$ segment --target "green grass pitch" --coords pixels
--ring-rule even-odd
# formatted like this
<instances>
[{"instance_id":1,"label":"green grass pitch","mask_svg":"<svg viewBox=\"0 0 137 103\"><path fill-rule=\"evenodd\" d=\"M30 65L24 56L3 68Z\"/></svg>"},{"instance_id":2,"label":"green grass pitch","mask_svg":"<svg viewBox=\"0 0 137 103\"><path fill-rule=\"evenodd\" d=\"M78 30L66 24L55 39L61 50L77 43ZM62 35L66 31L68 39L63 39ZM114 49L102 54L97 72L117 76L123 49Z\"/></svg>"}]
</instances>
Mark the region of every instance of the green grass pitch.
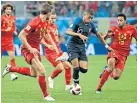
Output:
<instances>
[{"instance_id":1,"label":"green grass pitch","mask_svg":"<svg viewBox=\"0 0 137 103\"><path fill-rule=\"evenodd\" d=\"M52 90L48 88L50 94L55 98L56 98L56 101L51 103L137 103L137 61L135 61L135 56L129 56L126 63L124 72L123 73L121 77L118 81L115 81L110 78L109 79L104 86L102 90L102 94L96 94L95 91L99 81L99 74L102 70L103 67L106 63L106 56L89 56L89 70L87 74L80 74L80 84L82 88L83 95L81 96L75 96L70 94L70 92L64 91L65 87L64 72L61 73L55 80L55 85L53 90ZM10 79L10 75L9 74L4 77L6 78L1 78L1 84L2 82L1 89L1 103L48 103L42 98L42 94L41 92L36 78L33 78L21 75L18 74L19 78L15 81L11 81ZM48 77L51 73L54 68L53 68L47 60L43 57L42 56L42 61L46 69L46 77ZM25 62L23 57L16 57L16 62L18 66L27 66L29 65ZM9 61L9 57L3 56L1 60L1 71Z\"/></svg>"}]
</instances>

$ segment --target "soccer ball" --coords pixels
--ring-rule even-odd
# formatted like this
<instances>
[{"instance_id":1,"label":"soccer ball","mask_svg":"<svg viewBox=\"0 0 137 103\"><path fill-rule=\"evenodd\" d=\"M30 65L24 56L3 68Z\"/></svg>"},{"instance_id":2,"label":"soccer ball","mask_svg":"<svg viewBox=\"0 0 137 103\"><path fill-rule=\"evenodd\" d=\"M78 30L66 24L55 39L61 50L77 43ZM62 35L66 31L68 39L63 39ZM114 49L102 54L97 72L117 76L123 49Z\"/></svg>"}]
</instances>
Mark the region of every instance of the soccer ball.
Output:
<instances>
[{"instance_id":1,"label":"soccer ball","mask_svg":"<svg viewBox=\"0 0 137 103\"><path fill-rule=\"evenodd\" d=\"M81 92L81 88L79 84L72 84L70 88L70 93L74 95L79 95Z\"/></svg>"}]
</instances>

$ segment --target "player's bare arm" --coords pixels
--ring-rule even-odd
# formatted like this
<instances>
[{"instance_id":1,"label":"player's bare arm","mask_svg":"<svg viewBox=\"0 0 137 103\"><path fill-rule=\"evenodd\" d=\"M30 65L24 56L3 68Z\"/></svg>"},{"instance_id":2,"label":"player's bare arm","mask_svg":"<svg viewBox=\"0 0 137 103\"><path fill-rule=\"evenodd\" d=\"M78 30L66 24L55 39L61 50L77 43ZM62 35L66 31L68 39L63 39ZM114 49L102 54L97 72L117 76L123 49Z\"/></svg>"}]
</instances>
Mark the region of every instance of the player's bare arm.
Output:
<instances>
[{"instance_id":1,"label":"player's bare arm","mask_svg":"<svg viewBox=\"0 0 137 103\"><path fill-rule=\"evenodd\" d=\"M48 29L47 31L47 35L51 43L57 54L58 56L59 54L59 50L58 49L51 36L49 33Z\"/></svg>"},{"instance_id":2,"label":"player's bare arm","mask_svg":"<svg viewBox=\"0 0 137 103\"><path fill-rule=\"evenodd\" d=\"M24 44L28 50L30 50L31 53L36 54L34 53L39 53L37 49L31 47L28 43L26 37L28 34L23 30L22 30L19 35L19 37L22 42L22 44Z\"/></svg>"},{"instance_id":3,"label":"player's bare arm","mask_svg":"<svg viewBox=\"0 0 137 103\"><path fill-rule=\"evenodd\" d=\"M96 33L96 35L105 46L106 47L108 51L112 51L113 49L108 46L106 42L103 38L99 33Z\"/></svg>"},{"instance_id":4,"label":"player's bare arm","mask_svg":"<svg viewBox=\"0 0 137 103\"><path fill-rule=\"evenodd\" d=\"M72 32L74 31L70 28L68 28L66 32L68 35L73 36L79 36L83 41L87 41L88 37L85 36L79 33Z\"/></svg>"},{"instance_id":5,"label":"player's bare arm","mask_svg":"<svg viewBox=\"0 0 137 103\"><path fill-rule=\"evenodd\" d=\"M50 49L50 50L54 50L54 49L53 45L47 44L42 37L41 44L42 44L46 47Z\"/></svg>"}]
</instances>

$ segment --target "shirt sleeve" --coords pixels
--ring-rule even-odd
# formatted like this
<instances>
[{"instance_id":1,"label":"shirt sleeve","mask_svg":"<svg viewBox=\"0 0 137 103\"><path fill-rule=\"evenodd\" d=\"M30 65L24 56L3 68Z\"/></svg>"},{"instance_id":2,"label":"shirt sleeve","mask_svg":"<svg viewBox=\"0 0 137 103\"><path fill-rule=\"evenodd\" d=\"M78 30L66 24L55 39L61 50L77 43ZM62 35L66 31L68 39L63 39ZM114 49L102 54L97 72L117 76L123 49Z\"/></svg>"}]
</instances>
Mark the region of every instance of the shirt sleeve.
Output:
<instances>
[{"instance_id":1,"label":"shirt sleeve","mask_svg":"<svg viewBox=\"0 0 137 103\"><path fill-rule=\"evenodd\" d=\"M81 22L82 18L78 17L79 18L76 18L72 24L71 24L69 28L71 28L73 31L77 25Z\"/></svg>"},{"instance_id":2,"label":"shirt sleeve","mask_svg":"<svg viewBox=\"0 0 137 103\"><path fill-rule=\"evenodd\" d=\"M35 31L35 24L34 26L35 22L34 20L31 20L26 26L23 30L28 34L30 34L34 29Z\"/></svg>"},{"instance_id":3,"label":"shirt sleeve","mask_svg":"<svg viewBox=\"0 0 137 103\"><path fill-rule=\"evenodd\" d=\"M95 34L97 34L97 29L94 24L94 23L91 22L91 26L92 28L91 32Z\"/></svg>"},{"instance_id":4,"label":"shirt sleeve","mask_svg":"<svg viewBox=\"0 0 137 103\"><path fill-rule=\"evenodd\" d=\"M113 33L115 31L115 27L113 26L112 26L108 29L111 30Z\"/></svg>"}]
</instances>

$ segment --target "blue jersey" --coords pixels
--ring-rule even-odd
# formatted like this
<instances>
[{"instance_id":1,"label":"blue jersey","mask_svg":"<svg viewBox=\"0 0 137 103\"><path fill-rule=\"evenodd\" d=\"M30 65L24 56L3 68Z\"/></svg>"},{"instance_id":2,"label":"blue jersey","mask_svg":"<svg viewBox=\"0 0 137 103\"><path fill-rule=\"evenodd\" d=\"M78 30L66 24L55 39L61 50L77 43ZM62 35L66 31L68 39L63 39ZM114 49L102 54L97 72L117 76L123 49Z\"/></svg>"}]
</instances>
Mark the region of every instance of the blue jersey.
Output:
<instances>
[{"instance_id":1,"label":"blue jersey","mask_svg":"<svg viewBox=\"0 0 137 103\"><path fill-rule=\"evenodd\" d=\"M75 19L72 25L70 25L70 28L74 31L72 32L79 33L80 33L88 37L89 35L90 33L91 35L91 32L96 34L97 32L96 28L93 22L91 22L87 24L85 24L82 18L83 17L79 17ZM78 36L72 36L70 40L70 43L78 44L83 45L84 43L82 39Z\"/></svg>"}]
</instances>

